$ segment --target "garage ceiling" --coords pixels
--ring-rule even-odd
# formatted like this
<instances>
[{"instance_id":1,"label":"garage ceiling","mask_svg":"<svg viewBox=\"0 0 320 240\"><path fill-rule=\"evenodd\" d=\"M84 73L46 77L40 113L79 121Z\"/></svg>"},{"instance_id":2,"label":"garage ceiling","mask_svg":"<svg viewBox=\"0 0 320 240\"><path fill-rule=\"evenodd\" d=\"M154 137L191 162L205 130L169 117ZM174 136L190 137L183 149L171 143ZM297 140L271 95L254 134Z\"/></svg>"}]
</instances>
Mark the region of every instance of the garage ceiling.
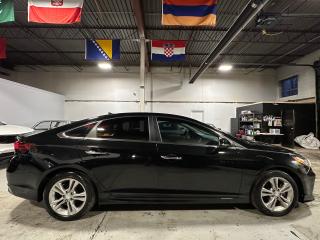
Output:
<instances>
[{"instance_id":1,"label":"garage ceiling","mask_svg":"<svg viewBox=\"0 0 320 240\"><path fill-rule=\"evenodd\" d=\"M113 65L122 66L138 66L140 61L138 29L130 0L97 0L85 1L81 24L69 25L46 25L27 23L27 0L15 0L16 23L2 24L0 30L0 36L8 38L8 58L1 66L12 68L16 65L68 65L79 71L84 66L96 64L84 60L84 38L90 38L99 39L103 38L110 39L117 38L121 39L121 60ZM320 48L320 0L276 0L267 5L262 14L262 19L267 17L272 20L270 24L262 27L257 25L255 21L251 22L215 62L229 62L241 64L246 63L245 67L252 67L249 63L274 63L278 64L287 63ZM214 28L166 27L161 25L161 0L142 0L142 10L144 14L146 39L187 40L187 61L173 64L154 62L150 62L151 66L187 66L198 67L204 60L206 56L224 35L237 16L250 0L219 0L218 11L218 25ZM150 44L148 44L148 51L150 54ZM263 28L268 34L262 33Z\"/></svg>"}]
</instances>

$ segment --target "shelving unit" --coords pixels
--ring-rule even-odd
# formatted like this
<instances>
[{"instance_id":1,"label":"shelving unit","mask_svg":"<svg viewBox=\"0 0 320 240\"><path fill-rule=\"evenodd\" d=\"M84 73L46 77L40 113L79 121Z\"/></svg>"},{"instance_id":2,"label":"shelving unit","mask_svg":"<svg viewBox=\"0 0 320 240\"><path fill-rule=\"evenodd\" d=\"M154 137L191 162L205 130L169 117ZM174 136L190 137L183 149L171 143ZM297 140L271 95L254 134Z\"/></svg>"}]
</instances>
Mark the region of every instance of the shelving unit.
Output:
<instances>
[{"instance_id":1,"label":"shelving unit","mask_svg":"<svg viewBox=\"0 0 320 240\"><path fill-rule=\"evenodd\" d=\"M262 124L262 114L258 113L244 113L239 116L239 128L245 132L244 136L248 136L252 137L256 135L260 132L261 132Z\"/></svg>"},{"instance_id":2,"label":"shelving unit","mask_svg":"<svg viewBox=\"0 0 320 240\"><path fill-rule=\"evenodd\" d=\"M282 131L282 114L276 114L278 115L271 114L267 114L251 112L249 113L241 113L239 116L239 130L243 130L244 132L241 137L250 140L257 140L269 142L274 142L275 138L283 136Z\"/></svg>"},{"instance_id":3,"label":"shelving unit","mask_svg":"<svg viewBox=\"0 0 320 240\"><path fill-rule=\"evenodd\" d=\"M307 134L310 132L315 132L316 126L314 119L315 119L314 104L310 103L299 104L297 103L254 103L256 104L251 104L237 108L237 125L238 132L236 133L237 137L246 137L244 138L265 142L278 144L280 143L287 147L294 147L294 137ZM257 126L253 126L254 122L259 123L261 119L260 130ZM271 118L272 122L268 124L265 118L268 116ZM242 116L248 116L248 119L242 119ZM246 132L245 129L251 129L252 131ZM238 134L240 130L242 134ZM247 112L247 115L242 113Z\"/></svg>"}]
</instances>

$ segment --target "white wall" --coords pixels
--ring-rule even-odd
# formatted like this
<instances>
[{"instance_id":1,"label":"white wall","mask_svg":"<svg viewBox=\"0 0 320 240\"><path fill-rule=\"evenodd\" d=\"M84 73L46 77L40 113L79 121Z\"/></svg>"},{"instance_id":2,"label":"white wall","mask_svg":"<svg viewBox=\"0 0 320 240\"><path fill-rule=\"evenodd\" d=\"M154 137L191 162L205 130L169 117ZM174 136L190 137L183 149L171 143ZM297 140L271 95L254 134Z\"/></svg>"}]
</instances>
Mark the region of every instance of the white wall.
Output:
<instances>
[{"instance_id":1,"label":"white wall","mask_svg":"<svg viewBox=\"0 0 320 240\"><path fill-rule=\"evenodd\" d=\"M231 73L223 74L210 70L192 85L188 83L190 76L189 69L153 68L146 78L146 111L174 113L191 117L192 110L204 111L204 122L213 123L225 130L230 130L230 118L235 117L235 108L251 102L264 101L271 101L276 99L275 73L271 70L258 73L246 74L249 70L236 70ZM89 68L81 72L66 72L62 69L51 69L52 72L17 72L11 77L16 81L65 95L66 99L65 108L65 117L72 120L114 112L139 111L139 68L130 68L126 71L107 73L94 68Z\"/></svg>"},{"instance_id":2,"label":"white wall","mask_svg":"<svg viewBox=\"0 0 320 240\"><path fill-rule=\"evenodd\" d=\"M220 73L213 70L209 70L199 79L193 84L189 84L190 75L188 69L184 69L181 73L179 69L171 71L167 68L158 68L152 70L148 77L146 88L147 90L147 100L154 103L147 105L149 111L158 112L173 113L190 117L192 111L204 111L204 122L211 123L227 131L230 131L230 118L236 117L236 108L252 102L267 101L271 101L275 99L276 95L275 76L273 71L266 71L263 73L258 73L246 74L249 70L235 70L229 73Z\"/></svg>"},{"instance_id":3,"label":"white wall","mask_svg":"<svg viewBox=\"0 0 320 240\"><path fill-rule=\"evenodd\" d=\"M278 83L277 99L281 101L296 100L308 98L315 98L315 72L312 67L302 67L288 66L284 66L286 67L281 67L277 69L276 76ZM281 98L280 87L280 81L295 75L299 75L298 86L298 95L289 97ZM320 56L320 49L293 62L300 64L313 64L317 60L319 60Z\"/></svg>"},{"instance_id":4,"label":"white wall","mask_svg":"<svg viewBox=\"0 0 320 240\"><path fill-rule=\"evenodd\" d=\"M53 119L64 119L64 96L39 89L17 83L0 78L0 120L5 122L9 124L14 124L27 126L31 127L37 122L42 120Z\"/></svg>"}]
</instances>

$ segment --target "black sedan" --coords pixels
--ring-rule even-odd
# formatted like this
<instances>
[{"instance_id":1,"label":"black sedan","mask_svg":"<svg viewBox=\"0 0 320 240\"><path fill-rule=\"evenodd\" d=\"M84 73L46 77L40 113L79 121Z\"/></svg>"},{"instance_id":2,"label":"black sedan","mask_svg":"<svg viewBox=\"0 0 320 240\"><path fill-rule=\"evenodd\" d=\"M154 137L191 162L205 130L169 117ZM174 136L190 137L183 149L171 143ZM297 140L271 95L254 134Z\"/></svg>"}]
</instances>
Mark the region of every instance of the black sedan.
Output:
<instances>
[{"instance_id":1,"label":"black sedan","mask_svg":"<svg viewBox=\"0 0 320 240\"><path fill-rule=\"evenodd\" d=\"M175 115L151 113L127 113L125 114L113 114L77 122L41 133L24 135L15 144L15 154L7 170L7 176L9 191L16 196L37 201L44 201L49 214L60 220L76 220L86 213L96 204L166 204L251 203L263 213L274 216L282 216L288 213L300 202L312 201L315 176L307 159L291 151L279 147L236 139L226 133L195 120Z\"/></svg>"}]
</instances>

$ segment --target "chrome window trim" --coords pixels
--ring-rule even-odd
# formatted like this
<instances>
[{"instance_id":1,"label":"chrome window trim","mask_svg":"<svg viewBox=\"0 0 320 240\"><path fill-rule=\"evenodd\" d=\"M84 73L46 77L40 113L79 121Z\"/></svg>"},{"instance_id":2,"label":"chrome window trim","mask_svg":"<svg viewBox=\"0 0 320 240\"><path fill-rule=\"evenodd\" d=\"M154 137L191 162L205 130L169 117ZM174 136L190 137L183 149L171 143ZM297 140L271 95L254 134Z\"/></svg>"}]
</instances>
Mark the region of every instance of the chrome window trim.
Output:
<instances>
[{"instance_id":1,"label":"chrome window trim","mask_svg":"<svg viewBox=\"0 0 320 240\"><path fill-rule=\"evenodd\" d=\"M164 142L162 139L161 133L158 122L158 118L164 118L176 120L180 121L184 121L189 122L196 125L200 126L206 129L211 132L212 132L220 138L224 138L228 140L231 144L230 147L238 147L244 149L244 146L241 145L231 139L220 133L215 131L211 128L204 125L200 124L196 122L190 121L190 120L177 117L169 117L155 116L156 120L157 127L159 132L160 140L162 140L157 142L157 143L166 144L178 145L189 146L211 146L220 146L218 145L213 145L195 144L176 143Z\"/></svg>"},{"instance_id":2,"label":"chrome window trim","mask_svg":"<svg viewBox=\"0 0 320 240\"><path fill-rule=\"evenodd\" d=\"M134 116L128 116L114 117L91 122L74 128L68 130L57 134L58 137L60 138L64 138L80 140L110 140L125 141L144 142L152 142L150 141L151 137L151 132L150 119L149 121L150 116L141 116L138 115ZM110 120L128 118L135 118L133 117L145 118L148 125L148 140L141 140L125 139L109 138L105 138L87 137L87 136L91 135L96 129L101 122ZM71 131L76 129L90 124L94 123L95 123L95 125L89 132L85 137L74 137L66 135L67 132Z\"/></svg>"},{"instance_id":3,"label":"chrome window trim","mask_svg":"<svg viewBox=\"0 0 320 240\"><path fill-rule=\"evenodd\" d=\"M75 137L67 136L65 133L84 126L94 123L96 124L87 135L88 136L101 122L105 120L109 120L121 118L124 118L124 116L120 116L122 117L114 117L101 120L97 121L93 121L88 123L68 130L63 132L58 133L57 136L60 138L64 138L78 140L85 140L104 141L108 141L129 142L144 143L165 144L173 145L190 146L207 147L218 146L216 145L192 144L181 143L177 143L163 142L157 119L159 118L159 116L155 116L155 122L157 126L160 138L160 141L151 141L151 128L150 121L152 121L151 116L142 116L148 119L148 123L149 139L148 141L144 140L121 139L113 138L105 138L83 137ZM245 149L245 147L235 142L222 134L204 126L200 124L194 123L197 125L199 125L207 129L212 132L213 132L220 137L226 138L227 140L231 142L231 147L239 147ZM165 117L163 118L168 118L176 120L182 120L187 121L193 123L192 121L188 121L188 120L170 117ZM138 115L134 116L129 116L132 117L142 117Z\"/></svg>"},{"instance_id":4,"label":"chrome window trim","mask_svg":"<svg viewBox=\"0 0 320 240\"><path fill-rule=\"evenodd\" d=\"M125 116L109 118L101 120L96 125L87 135L88 136L99 126L102 122L116 119L133 118L145 118L146 122L148 126L148 140L138 140L130 139L112 138L104 138L90 137L85 137L85 139L98 140L111 140L113 139L118 140L131 141L135 141L150 142L151 136L149 117L150 116L140 116L136 115L134 116Z\"/></svg>"},{"instance_id":5,"label":"chrome window trim","mask_svg":"<svg viewBox=\"0 0 320 240\"><path fill-rule=\"evenodd\" d=\"M80 126L74 127L76 128L69 129L66 131L58 133L57 136L60 138L64 138L71 139L82 140L86 138L84 137L74 137L66 135L66 133L82 127L92 124L96 124L93 128L93 129L95 128L97 124L97 121L92 121L94 122L90 122ZM91 129L87 135L93 130Z\"/></svg>"},{"instance_id":6,"label":"chrome window trim","mask_svg":"<svg viewBox=\"0 0 320 240\"><path fill-rule=\"evenodd\" d=\"M193 124L197 126L199 126L206 129L207 130L212 133L213 132L220 140L221 135L213 131L209 128L207 128L204 126L195 122L184 119L181 119L173 117L162 117L157 116L156 118L156 122L158 127L158 130L160 135L160 139L162 143L169 143L171 142L164 142L162 138L161 131L160 131L158 119L161 118L174 120L178 121L182 121ZM213 145L195 144L182 144L184 145L188 145L193 146L193 145L200 146L198 145L207 146L219 146L217 145ZM179 145L182 143L171 143L173 144ZM231 142L229 139L228 140Z\"/></svg>"}]
</instances>

